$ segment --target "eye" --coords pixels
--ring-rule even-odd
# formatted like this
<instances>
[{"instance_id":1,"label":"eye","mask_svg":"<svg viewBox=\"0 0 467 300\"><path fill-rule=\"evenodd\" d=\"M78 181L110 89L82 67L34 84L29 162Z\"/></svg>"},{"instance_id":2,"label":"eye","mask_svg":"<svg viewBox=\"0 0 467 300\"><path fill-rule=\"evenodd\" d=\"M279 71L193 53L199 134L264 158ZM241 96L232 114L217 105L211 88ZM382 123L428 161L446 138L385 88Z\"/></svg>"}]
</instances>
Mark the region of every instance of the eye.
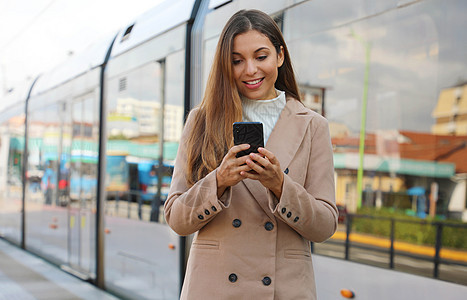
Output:
<instances>
[{"instance_id":1,"label":"eye","mask_svg":"<svg viewBox=\"0 0 467 300\"><path fill-rule=\"evenodd\" d=\"M267 55L260 55L262 56L258 56L257 59L261 61L265 60L267 57Z\"/></svg>"},{"instance_id":2,"label":"eye","mask_svg":"<svg viewBox=\"0 0 467 300\"><path fill-rule=\"evenodd\" d=\"M242 60L238 59L235 59L232 61L233 65L237 65L241 63Z\"/></svg>"}]
</instances>

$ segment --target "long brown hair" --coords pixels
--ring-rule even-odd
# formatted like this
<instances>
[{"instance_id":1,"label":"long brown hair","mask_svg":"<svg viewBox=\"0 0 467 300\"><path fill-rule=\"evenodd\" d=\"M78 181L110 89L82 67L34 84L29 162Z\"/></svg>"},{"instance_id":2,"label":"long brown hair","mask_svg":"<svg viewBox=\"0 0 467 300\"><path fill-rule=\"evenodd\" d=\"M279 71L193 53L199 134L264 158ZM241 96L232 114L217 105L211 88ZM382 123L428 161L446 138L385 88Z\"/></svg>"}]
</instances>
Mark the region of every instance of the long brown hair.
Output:
<instances>
[{"instance_id":1,"label":"long brown hair","mask_svg":"<svg viewBox=\"0 0 467 300\"><path fill-rule=\"evenodd\" d=\"M288 50L281 32L274 20L266 14L257 10L240 10L229 19L220 36L207 84L205 94L197 113L187 143L188 160L187 165L187 179L189 184L193 184L218 167L226 153L233 146L232 123L242 120L242 103L234 80L232 64L233 41L236 36L251 30L255 30L267 36L279 54L282 46L284 53L284 62L278 70L278 77L274 86L279 90L285 91L286 95L301 101Z\"/></svg>"}]
</instances>

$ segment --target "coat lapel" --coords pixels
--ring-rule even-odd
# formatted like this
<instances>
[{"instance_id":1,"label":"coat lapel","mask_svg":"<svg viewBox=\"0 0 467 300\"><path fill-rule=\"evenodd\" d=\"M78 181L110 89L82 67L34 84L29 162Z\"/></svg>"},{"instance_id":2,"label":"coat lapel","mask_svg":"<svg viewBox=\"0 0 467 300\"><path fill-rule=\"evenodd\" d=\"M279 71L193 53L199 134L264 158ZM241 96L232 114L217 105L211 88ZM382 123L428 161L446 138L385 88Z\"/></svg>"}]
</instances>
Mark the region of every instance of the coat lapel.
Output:
<instances>
[{"instance_id":1,"label":"coat lapel","mask_svg":"<svg viewBox=\"0 0 467 300\"><path fill-rule=\"evenodd\" d=\"M279 160L282 170L286 170L302 142L312 116L302 103L289 97L288 99L285 108L283 109L275 126L267 142L266 149L270 150ZM256 200L266 213L273 219L273 215L268 205L268 201L265 187L258 181L247 179L242 181Z\"/></svg>"}]
</instances>

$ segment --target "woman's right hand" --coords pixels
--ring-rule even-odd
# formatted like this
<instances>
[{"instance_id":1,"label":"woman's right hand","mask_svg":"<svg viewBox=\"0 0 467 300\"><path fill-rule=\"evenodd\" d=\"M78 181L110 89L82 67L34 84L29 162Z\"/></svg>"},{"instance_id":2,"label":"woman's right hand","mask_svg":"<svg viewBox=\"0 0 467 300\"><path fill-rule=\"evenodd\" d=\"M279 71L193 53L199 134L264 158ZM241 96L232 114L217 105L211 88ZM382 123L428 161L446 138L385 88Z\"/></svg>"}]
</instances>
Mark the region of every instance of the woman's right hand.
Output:
<instances>
[{"instance_id":1,"label":"woman's right hand","mask_svg":"<svg viewBox=\"0 0 467 300\"><path fill-rule=\"evenodd\" d=\"M247 172L252 169L246 164L246 160L250 158L247 155L237 158L236 155L238 153L249 148L251 146L248 144L240 144L232 147L227 153L224 157L220 165L217 169L216 177L217 181L217 195L219 199L227 188L236 184L247 177L240 175L241 172Z\"/></svg>"}]
</instances>

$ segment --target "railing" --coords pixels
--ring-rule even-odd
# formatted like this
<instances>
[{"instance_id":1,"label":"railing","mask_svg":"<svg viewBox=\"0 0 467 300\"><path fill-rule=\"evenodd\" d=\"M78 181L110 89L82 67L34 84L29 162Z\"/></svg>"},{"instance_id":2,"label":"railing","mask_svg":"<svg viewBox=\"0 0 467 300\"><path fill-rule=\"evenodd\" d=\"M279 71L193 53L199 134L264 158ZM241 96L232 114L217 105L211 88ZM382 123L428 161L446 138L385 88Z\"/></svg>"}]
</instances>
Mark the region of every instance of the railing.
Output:
<instances>
[{"instance_id":1,"label":"railing","mask_svg":"<svg viewBox=\"0 0 467 300\"><path fill-rule=\"evenodd\" d=\"M136 219L154 222L161 222L160 217L160 208L164 203L166 196L157 194L151 196L145 200L143 199L144 193L138 190L130 190L124 193L118 192L109 193L109 195L113 201L107 201L106 212L121 217L125 217L129 219Z\"/></svg>"},{"instance_id":2,"label":"railing","mask_svg":"<svg viewBox=\"0 0 467 300\"><path fill-rule=\"evenodd\" d=\"M397 255L413 258L426 261L433 263L433 271L432 276L435 278L439 278L439 270L440 264L453 265L457 265L467 267L467 263L464 261L455 261L443 259L440 254L443 246L443 228L452 227L452 228L467 229L467 224L463 223L455 224L437 221L415 220L409 220L390 217L375 216L352 214L347 214L345 222L345 238L344 242L345 248L345 260L350 260L350 251L351 247L363 249L389 254L388 268L395 269L395 263L394 259L396 254L395 243L396 224L407 223L436 226L436 231L434 243L434 255L432 256L410 254L402 251L397 251ZM354 221L358 218L372 219L376 221L389 221L389 248L373 247L360 243L352 243L351 237ZM312 252L315 247L312 246Z\"/></svg>"}]
</instances>

